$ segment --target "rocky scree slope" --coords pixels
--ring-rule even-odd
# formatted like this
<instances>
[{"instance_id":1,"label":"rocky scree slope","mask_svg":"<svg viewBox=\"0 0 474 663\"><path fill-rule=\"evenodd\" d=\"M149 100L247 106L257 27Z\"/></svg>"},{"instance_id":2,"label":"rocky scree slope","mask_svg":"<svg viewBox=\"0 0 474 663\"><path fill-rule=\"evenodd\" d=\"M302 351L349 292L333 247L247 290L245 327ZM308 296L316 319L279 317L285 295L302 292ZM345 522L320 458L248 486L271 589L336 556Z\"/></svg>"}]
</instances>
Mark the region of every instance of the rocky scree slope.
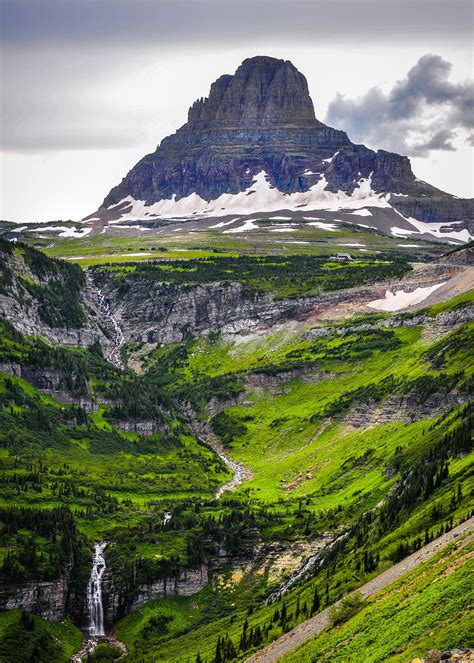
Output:
<instances>
[{"instance_id":1,"label":"rocky scree slope","mask_svg":"<svg viewBox=\"0 0 474 663\"><path fill-rule=\"evenodd\" d=\"M160 217L144 207L134 212L134 201L140 201L148 206L161 201L173 202L191 196L185 212L175 215L184 216L196 214L196 203L215 200L222 194L237 194L251 188L257 174L266 172L269 193L276 188L285 194L307 191L319 182L324 194L340 192L350 195L366 180L372 194L391 194L382 206L391 207L404 216L430 222L465 222L458 229L472 226L474 218L474 202L449 195L416 178L407 157L381 150L376 152L364 146L352 143L345 132L327 126L316 118L306 79L291 62L263 56L245 59L233 75L223 75L212 84L208 97L197 100L189 109L188 120L176 133L165 138L153 153L146 155L105 198L99 210L85 219L106 222L131 213L137 218ZM253 210L251 197L249 201L249 212L259 212L258 201Z\"/></svg>"}]
</instances>

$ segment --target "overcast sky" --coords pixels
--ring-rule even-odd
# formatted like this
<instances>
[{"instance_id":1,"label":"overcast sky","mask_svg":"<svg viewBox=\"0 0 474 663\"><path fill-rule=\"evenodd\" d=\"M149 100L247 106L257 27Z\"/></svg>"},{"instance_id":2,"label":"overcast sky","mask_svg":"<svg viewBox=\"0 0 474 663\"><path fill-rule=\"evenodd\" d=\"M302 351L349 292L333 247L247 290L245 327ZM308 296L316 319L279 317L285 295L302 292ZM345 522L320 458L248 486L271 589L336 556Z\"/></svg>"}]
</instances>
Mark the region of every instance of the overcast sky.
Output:
<instances>
[{"instance_id":1,"label":"overcast sky","mask_svg":"<svg viewBox=\"0 0 474 663\"><path fill-rule=\"evenodd\" d=\"M17 221L80 218L96 209L108 192L144 154L153 151L160 140L185 122L188 108L196 98L207 95L211 83L222 73L233 73L243 58L265 54L291 60L306 75L318 118L346 131L353 141L409 155L418 177L459 196L473 196L474 93L472 81L473 3L465 0L152 0L0 0L2 41L1 176L1 218Z\"/></svg>"}]
</instances>

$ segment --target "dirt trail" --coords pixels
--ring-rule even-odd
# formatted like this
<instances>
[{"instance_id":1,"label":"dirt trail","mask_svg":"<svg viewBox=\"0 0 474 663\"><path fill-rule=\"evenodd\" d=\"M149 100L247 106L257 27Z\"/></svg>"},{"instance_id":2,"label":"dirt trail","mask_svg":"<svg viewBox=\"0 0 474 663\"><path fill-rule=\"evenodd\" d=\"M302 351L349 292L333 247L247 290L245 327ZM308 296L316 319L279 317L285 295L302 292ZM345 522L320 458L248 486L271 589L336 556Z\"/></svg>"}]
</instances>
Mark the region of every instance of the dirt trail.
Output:
<instances>
[{"instance_id":1,"label":"dirt trail","mask_svg":"<svg viewBox=\"0 0 474 663\"><path fill-rule=\"evenodd\" d=\"M474 516L449 532L436 539L356 590L366 598L374 594L429 559L442 549L464 534L471 532L474 528ZM318 633L328 627L330 623L329 616L330 607L302 623L275 641L246 660L246 663L271 663L278 660L284 655L311 639ZM474 538L472 534L470 539Z\"/></svg>"}]
</instances>

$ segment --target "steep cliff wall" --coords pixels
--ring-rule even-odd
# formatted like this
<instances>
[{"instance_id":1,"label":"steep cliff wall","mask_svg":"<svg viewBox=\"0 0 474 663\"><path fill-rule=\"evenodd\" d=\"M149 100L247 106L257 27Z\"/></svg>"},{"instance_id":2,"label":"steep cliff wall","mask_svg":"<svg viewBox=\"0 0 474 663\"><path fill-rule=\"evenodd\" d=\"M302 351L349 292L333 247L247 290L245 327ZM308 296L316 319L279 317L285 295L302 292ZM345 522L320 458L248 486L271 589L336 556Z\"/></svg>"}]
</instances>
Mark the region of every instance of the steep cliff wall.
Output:
<instances>
[{"instance_id":1,"label":"steep cliff wall","mask_svg":"<svg viewBox=\"0 0 474 663\"><path fill-rule=\"evenodd\" d=\"M0 584L0 610L8 610L21 607L26 611L36 614L50 621L59 621L65 616L68 597L69 576L65 575L55 581L43 581L22 583Z\"/></svg>"}]
</instances>

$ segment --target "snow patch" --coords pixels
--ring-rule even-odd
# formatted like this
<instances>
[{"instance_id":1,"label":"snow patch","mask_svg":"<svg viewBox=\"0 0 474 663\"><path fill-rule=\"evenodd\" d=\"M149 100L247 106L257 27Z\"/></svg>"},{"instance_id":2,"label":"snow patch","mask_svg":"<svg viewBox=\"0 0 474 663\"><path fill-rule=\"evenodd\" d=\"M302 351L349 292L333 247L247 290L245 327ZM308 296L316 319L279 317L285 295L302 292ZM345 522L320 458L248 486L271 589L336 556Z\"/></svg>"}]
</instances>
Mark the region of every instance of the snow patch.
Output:
<instances>
[{"instance_id":1,"label":"snow patch","mask_svg":"<svg viewBox=\"0 0 474 663\"><path fill-rule=\"evenodd\" d=\"M393 210L401 217L415 228L415 230L410 230L402 229L396 226L391 227L390 231L393 236L406 238L407 235L429 234L440 239L454 239L464 243L471 241L474 237L467 229L459 230L455 230L451 227L462 222L458 221L447 223L439 223L419 221L411 217L404 217L399 211ZM442 232L441 228L447 228L449 231Z\"/></svg>"},{"instance_id":2,"label":"snow patch","mask_svg":"<svg viewBox=\"0 0 474 663\"><path fill-rule=\"evenodd\" d=\"M249 219L244 222L244 225L241 226L237 228L224 231L223 230L224 234L231 234L245 232L252 230L258 230L259 226L254 223L257 219Z\"/></svg>"},{"instance_id":3,"label":"snow patch","mask_svg":"<svg viewBox=\"0 0 474 663\"><path fill-rule=\"evenodd\" d=\"M396 311L418 304L424 300L436 290L446 283L446 280L433 286L416 288L413 292L406 292L402 290L393 293L389 290L386 291L384 299L375 300L367 304L368 307L375 309L389 312Z\"/></svg>"},{"instance_id":4,"label":"snow patch","mask_svg":"<svg viewBox=\"0 0 474 663\"><path fill-rule=\"evenodd\" d=\"M59 226L48 226L40 228L42 232L47 231L51 231L58 232L60 237L69 237L80 238L84 237L89 234L92 230L92 228L82 228L77 231L75 227ZM39 228L28 229L29 232L37 232Z\"/></svg>"},{"instance_id":5,"label":"snow patch","mask_svg":"<svg viewBox=\"0 0 474 663\"><path fill-rule=\"evenodd\" d=\"M209 226L209 229L219 228L224 227L230 225L239 220L240 216L236 218L225 222L223 221L211 226Z\"/></svg>"},{"instance_id":6,"label":"snow patch","mask_svg":"<svg viewBox=\"0 0 474 663\"><path fill-rule=\"evenodd\" d=\"M363 209L351 211L350 214L361 216L372 216L372 214L369 209L364 208Z\"/></svg>"},{"instance_id":7,"label":"snow patch","mask_svg":"<svg viewBox=\"0 0 474 663\"><path fill-rule=\"evenodd\" d=\"M322 229L322 230L326 230L330 232L336 232L340 229L332 223L324 222L313 221L315 222L308 222L306 225Z\"/></svg>"}]
</instances>

